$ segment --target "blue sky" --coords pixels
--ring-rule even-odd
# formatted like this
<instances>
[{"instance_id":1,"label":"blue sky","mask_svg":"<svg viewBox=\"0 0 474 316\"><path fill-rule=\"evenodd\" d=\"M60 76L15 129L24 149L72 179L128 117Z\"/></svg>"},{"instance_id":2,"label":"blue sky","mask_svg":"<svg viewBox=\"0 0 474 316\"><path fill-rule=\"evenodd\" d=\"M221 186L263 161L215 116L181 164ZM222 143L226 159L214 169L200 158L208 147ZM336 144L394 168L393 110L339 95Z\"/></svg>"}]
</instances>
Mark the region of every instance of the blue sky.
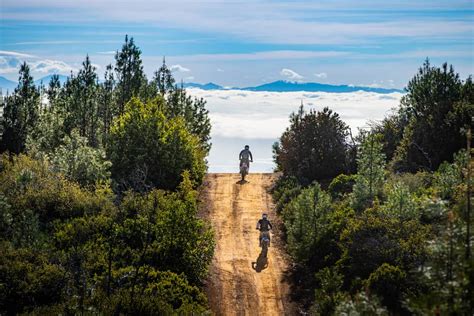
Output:
<instances>
[{"instance_id":1,"label":"blue sky","mask_svg":"<svg viewBox=\"0 0 474 316\"><path fill-rule=\"evenodd\" d=\"M472 1L337 1L244 1L145 1L103 0L99 1L55 0L2 0L0 14L0 75L13 79L17 78L16 70L19 63L25 60L31 64L36 78L57 72L66 74L77 69L87 53L101 75L107 64L113 62L113 52L120 48L125 34L131 35L142 50L145 69L149 77L158 68L165 54L178 79L203 83L211 81L228 86L250 86L281 79L402 88L427 56L436 65L448 60L464 78L474 72L474 9Z\"/></svg>"}]
</instances>

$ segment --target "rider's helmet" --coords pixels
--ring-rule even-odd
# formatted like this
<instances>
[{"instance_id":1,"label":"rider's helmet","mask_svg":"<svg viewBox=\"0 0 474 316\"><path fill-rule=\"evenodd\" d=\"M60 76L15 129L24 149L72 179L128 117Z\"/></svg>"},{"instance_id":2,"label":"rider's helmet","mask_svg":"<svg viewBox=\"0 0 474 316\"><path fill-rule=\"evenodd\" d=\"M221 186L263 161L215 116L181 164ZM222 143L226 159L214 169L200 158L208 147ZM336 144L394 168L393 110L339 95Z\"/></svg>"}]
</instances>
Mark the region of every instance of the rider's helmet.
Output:
<instances>
[{"instance_id":1,"label":"rider's helmet","mask_svg":"<svg viewBox=\"0 0 474 316\"><path fill-rule=\"evenodd\" d=\"M263 213L262 216L263 219L267 219L267 213Z\"/></svg>"},{"instance_id":2,"label":"rider's helmet","mask_svg":"<svg viewBox=\"0 0 474 316\"><path fill-rule=\"evenodd\" d=\"M245 145L245 149L249 150L247 149L249 149L249 145Z\"/></svg>"}]
</instances>

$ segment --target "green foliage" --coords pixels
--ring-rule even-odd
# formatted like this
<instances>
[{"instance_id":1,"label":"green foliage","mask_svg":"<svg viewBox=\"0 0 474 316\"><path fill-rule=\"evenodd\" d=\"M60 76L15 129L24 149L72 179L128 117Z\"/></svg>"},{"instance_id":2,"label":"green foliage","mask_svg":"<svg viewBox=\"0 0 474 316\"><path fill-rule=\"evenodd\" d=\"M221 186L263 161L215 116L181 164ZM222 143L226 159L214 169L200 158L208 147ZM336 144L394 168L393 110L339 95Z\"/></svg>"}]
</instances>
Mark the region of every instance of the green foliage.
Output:
<instances>
[{"instance_id":1,"label":"green foliage","mask_svg":"<svg viewBox=\"0 0 474 316\"><path fill-rule=\"evenodd\" d=\"M275 185L272 189L273 198L276 204L276 210L280 213L283 209L290 201L301 193L301 187L298 183L298 180L294 177L280 177L277 181Z\"/></svg>"},{"instance_id":2,"label":"green foliage","mask_svg":"<svg viewBox=\"0 0 474 316\"><path fill-rule=\"evenodd\" d=\"M19 75L19 83L17 88L15 88L14 93L6 98L3 110L3 121L2 119L3 131L2 138L0 144L0 153L7 151L17 154L25 151L26 141L28 136L32 131L38 119L40 103L40 96L34 85L33 77L30 74L29 66L25 63L20 66Z\"/></svg>"},{"instance_id":3,"label":"green foliage","mask_svg":"<svg viewBox=\"0 0 474 316\"><path fill-rule=\"evenodd\" d=\"M139 97L146 82L146 78L143 69L141 57L141 51L135 44L133 38L128 39L127 35L121 50L116 52L115 59L115 70L116 88L118 111L119 114L123 114L125 110L125 105L130 101L132 97Z\"/></svg>"},{"instance_id":4,"label":"green foliage","mask_svg":"<svg viewBox=\"0 0 474 316\"><path fill-rule=\"evenodd\" d=\"M383 298L382 303L391 310L399 310L398 304L402 299L401 295L405 290L407 276L405 272L397 266L393 266L387 263L382 263L375 271L371 273L367 281L367 285L370 290L376 293Z\"/></svg>"},{"instance_id":5,"label":"green foliage","mask_svg":"<svg viewBox=\"0 0 474 316\"><path fill-rule=\"evenodd\" d=\"M58 106L52 106L52 107L45 109L40 115L33 132L28 136L26 144L26 149L28 153L35 156L42 157L53 152L62 142L66 134L64 127L65 114L62 108Z\"/></svg>"},{"instance_id":6,"label":"green foliage","mask_svg":"<svg viewBox=\"0 0 474 316\"><path fill-rule=\"evenodd\" d=\"M312 186L303 190L296 198L291 201L283 211L283 215L288 233L288 248L290 253L299 261L304 262L309 260L317 250L317 246L321 239L327 234L329 215L331 210L330 199L329 195L322 190L317 183Z\"/></svg>"},{"instance_id":7,"label":"green foliage","mask_svg":"<svg viewBox=\"0 0 474 316\"><path fill-rule=\"evenodd\" d=\"M188 97L185 91L168 83L166 95L155 100L159 93L146 81L138 47L126 37L122 50L117 52L115 65L107 66L104 80L101 84L88 55L77 75L71 75L63 87L54 75L47 88L35 89L27 64L22 64L20 71L20 85L7 100L0 131L2 138L0 149L11 153L2 155L0 162L0 314L65 315L148 315L207 314L207 300L201 288L214 252L213 234L207 223L197 217L198 195L194 189L202 180L206 167L205 157L210 149L210 123L204 100ZM151 190L155 187L166 188L174 191ZM175 82L168 71L166 81ZM114 166L106 158L106 153L113 158ZM143 104L133 95L149 102Z\"/></svg>"},{"instance_id":8,"label":"green foliage","mask_svg":"<svg viewBox=\"0 0 474 316\"><path fill-rule=\"evenodd\" d=\"M0 245L3 256L0 260L0 310L15 313L25 312L74 314L83 312L139 314L148 315L182 313L202 313L207 309L205 296L199 288L207 273L208 266L213 257L214 245L213 233L206 223L197 217L198 201L189 172L183 172L183 180L176 192L154 190L146 194L127 192L118 207L113 204L114 196L108 186L97 186L93 192L66 179L45 161L37 161L23 155L11 157L3 156L0 177Z\"/></svg>"},{"instance_id":9,"label":"green foliage","mask_svg":"<svg viewBox=\"0 0 474 316\"><path fill-rule=\"evenodd\" d=\"M135 193L129 193L125 198L122 204L122 213L126 216L123 223L123 240L129 240L131 244L123 245L124 256L130 256L136 260L150 265L155 264L157 268L178 273L184 272L192 282L196 283L203 278L207 271L207 266L212 258L214 247L212 233L202 220L196 218L197 209L195 197L189 196L184 200L179 197L180 193L167 194L162 191L154 190L144 196L140 196Z\"/></svg>"},{"instance_id":10,"label":"green foliage","mask_svg":"<svg viewBox=\"0 0 474 316\"><path fill-rule=\"evenodd\" d=\"M167 93L171 93L173 91L175 82L174 78L173 78L171 70L167 67L165 60L165 58L163 58L163 63L159 70L155 72L153 82L153 84L156 88L159 93L164 97Z\"/></svg>"},{"instance_id":11,"label":"green foliage","mask_svg":"<svg viewBox=\"0 0 474 316\"><path fill-rule=\"evenodd\" d=\"M59 301L62 298L65 281L64 269L56 263L52 263L46 252L24 248L16 249L6 241L0 241L0 251L2 254L0 257L0 311L10 314L14 314L34 309L35 307Z\"/></svg>"},{"instance_id":12,"label":"green foliage","mask_svg":"<svg viewBox=\"0 0 474 316\"><path fill-rule=\"evenodd\" d=\"M403 137L403 133L405 129L408 124L408 120L407 116L402 112L394 113L383 119L379 124L375 124L371 129L372 133L379 134L383 145L383 149L382 150L387 160L387 161L391 161L395 154L397 148L401 141Z\"/></svg>"},{"instance_id":13,"label":"green foliage","mask_svg":"<svg viewBox=\"0 0 474 316\"><path fill-rule=\"evenodd\" d=\"M110 178L110 174L109 170L111 166L111 162L106 159L106 155L104 150L98 148L94 148L89 146L86 138L79 135L78 131L73 130L70 136L66 136L62 141L63 145L58 146L52 154L48 157L54 170L65 175L69 180L77 182L84 186L92 186L99 182L105 182Z\"/></svg>"},{"instance_id":14,"label":"green foliage","mask_svg":"<svg viewBox=\"0 0 474 316\"><path fill-rule=\"evenodd\" d=\"M325 108L321 111L316 112L312 110L308 113L305 113L302 107L297 113L293 113L290 117L290 125L282 135L279 142L273 147L274 153L275 161L279 169L287 176L293 176L299 179L299 183L308 184L315 180L329 180L345 171L346 167L346 154L347 150L346 137L349 135L348 126L342 121L337 113L333 113L329 108Z\"/></svg>"},{"instance_id":15,"label":"green foliage","mask_svg":"<svg viewBox=\"0 0 474 316\"><path fill-rule=\"evenodd\" d=\"M335 310L335 315L347 315L351 316L354 315L377 316L386 316L390 315L386 308L382 306L379 300L376 296L370 296L362 292L360 292L352 298L348 296L342 301L338 305Z\"/></svg>"},{"instance_id":16,"label":"green foliage","mask_svg":"<svg viewBox=\"0 0 474 316\"><path fill-rule=\"evenodd\" d=\"M391 309L401 309L401 303L399 299L403 294L416 293L418 289L417 282L416 268L426 260L428 255L427 244L429 228L414 220L403 221L393 217L388 217L375 210L367 210L360 217L350 220L340 237L343 255L340 261L347 281L354 280L347 286L356 288L360 286L356 280L370 280L378 280L386 269L382 266L387 264L401 270L404 277L403 282L399 280L398 284L404 284L397 290L401 292L397 298L387 292L379 291L374 287L375 292L382 297L384 302L390 302Z\"/></svg>"},{"instance_id":17,"label":"green foliage","mask_svg":"<svg viewBox=\"0 0 474 316\"><path fill-rule=\"evenodd\" d=\"M319 283L319 287L315 290L315 303L313 307L314 314L319 315L330 315L334 314L336 306L338 306L344 298L344 295L341 289L343 284L343 276L333 269L327 267L320 270L316 275L316 281Z\"/></svg>"},{"instance_id":18,"label":"green foliage","mask_svg":"<svg viewBox=\"0 0 474 316\"><path fill-rule=\"evenodd\" d=\"M72 75L66 84L62 96L65 107L64 129L66 134L70 134L75 129L79 130L79 135L87 138L89 144L94 147L99 146L99 139L98 135L99 127L98 107L99 87L97 82L98 78L95 67L92 65L87 55L76 77Z\"/></svg>"},{"instance_id":19,"label":"green foliage","mask_svg":"<svg viewBox=\"0 0 474 316\"><path fill-rule=\"evenodd\" d=\"M451 65L449 68L446 62L441 68L432 67L427 59L418 72L409 82L406 89L408 93L402 98L400 114L408 118L408 123L404 131L402 140L396 150L392 166L394 170L415 172L421 169L436 170L443 161L451 161L453 154L465 146L464 127L471 125L471 118L474 114L474 105L472 82L470 77L463 83Z\"/></svg>"},{"instance_id":20,"label":"green foliage","mask_svg":"<svg viewBox=\"0 0 474 316\"><path fill-rule=\"evenodd\" d=\"M111 64L106 66L106 70L104 76L104 81L99 85L99 89L98 114L100 125L102 130L101 135L101 140L102 144L107 145L109 132L112 124L113 118L117 116L118 112L115 94L114 93L115 83L115 79L113 73L113 68Z\"/></svg>"},{"instance_id":21,"label":"green foliage","mask_svg":"<svg viewBox=\"0 0 474 316\"><path fill-rule=\"evenodd\" d=\"M193 98L187 95L185 89L181 88L175 88L169 92L166 102L165 115L169 118L174 118L181 117L184 119L187 128L190 132L198 137L202 146L207 154L210 149L210 135L211 127L208 110L205 109L206 101L203 99Z\"/></svg>"},{"instance_id":22,"label":"green foliage","mask_svg":"<svg viewBox=\"0 0 474 316\"><path fill-rule=\"evenodd\" d=\"M450 199L454 198L455 193L460 185L463 183L463 171L467 166L469 158L466 151L461 151L454 155L454 162L450 164L446 162L440 165L439 169L435 172L434 177L434 186L438 191L441 198L446 199Z\"/></svg>"},{"instance_id":23,"label":"green foliage","mask_svg":"<svg viewBox=\"0 0 474 316\"><path fill-rule=\"evenodd\" d=\"M409 190L407 186L399 182L388 186L386 190L388 191L387 195L387 199L382 208L383 211L390 215L395 216L403 220L418 219L420 215L417 208L416 204L416 200Z\"/></svg>"},{"instance_id":24,"label":"green foliage","mask_svg":"<svg viewBox=\"0 0 474 316\"><path fill-rule=\"evenodd\" d=\"M353 175L340 174L332 180L328 188L328 191L333 199L339 199L348 194L352 192L352 189L356 181L357 177Z\"/></svg>"},{"instance_id":25,"label":"green foliage","mask_svg":"<svg viewBox=\"0 0 474 316\"><path fill-rule=\"evenodd\" d=\"M198 138L187 130L183 119L179 117L167 120L161 109L165 106L163 98L159 98L145 104L134 98L127 105L125 112L114 123L110 137L110 144L108 149L109 157L113 164L112 169L112 176L125 188L132 188L139 191L155 188L175 189L181 180L181 175L185 170L189 170L192 181L197 184L201 183L206 167L204 159L205 153Z\"/></svg>"},{"instance_id":26,"label":"green foliage","mask_svg":"<svg viewBox=\"0 0 474 316\"><path fill-rule=\"evenodd\" d=\"M105 206L110 207L111 203L110 196L102 193L102 190L92 191L81 189L79 185L73 182L66 180L62 175L52 171L48 163L34 160L24 155L19 155L10 160L5 156L3 156L2 163L2 171L0 174L0 190L8 199L9 203L15 206L19 211L30 210L35 214L39 216L40 222L46 225L56 219L63 219L97 213Z\"/></svg>"},{"instance_id":27,"label":"green foliage","mask_svg":"<svg viewBox=\"0 0 474 316\"><path fill-rule=\"evenodd\" d=\"M361 210L370 205L371 205L375 197L380 193L383 186L385 171L385 157L382 151L382 145L380 141L380 136L376 134L369 134L364 137L359 149L357 160L357 167L358 171L355 179L355 183L353 187L353 207L358 210Z\"/></svg>"},{"instance_id":28,"label":"green foliage","mask_svg":"<svg viewBox=\"0 0 474 316\"><path fill-rule=\"evenodd\" d=\"M310 313L318 315L471 315L474 307L473 295L474 267L472 256L472 229L473 219L468 202L471 198L472 178L467 171L473 159L466 151L460 150L465 144L464 132L469 125L474 112L474 87L471 76L464 83L446 63L441 69L431 66L427 61L408 85L400 110L358 137L360 144L357 149L357 175L341 174L332 180L326 193L317 186L308 186L307 180L292 172L297 177L280 179L273 190L274 201L281 212L287 234L288 249L295 262L294 285L304 309L310 306L309 301L313 300ZM309 143L303 136L304 114L302 110L297 114L292 114L292 124L281 138L294 145L291 152L282 152L296 158ZM282 146L278 144L273 148L279 169L285 172L281 154ZM386 157L390 161L388 170L385 169ZM353 147L348 150L348 155L355 153ZM306 293L315 293L309 300Z\"/></svg>"}]
</instances>

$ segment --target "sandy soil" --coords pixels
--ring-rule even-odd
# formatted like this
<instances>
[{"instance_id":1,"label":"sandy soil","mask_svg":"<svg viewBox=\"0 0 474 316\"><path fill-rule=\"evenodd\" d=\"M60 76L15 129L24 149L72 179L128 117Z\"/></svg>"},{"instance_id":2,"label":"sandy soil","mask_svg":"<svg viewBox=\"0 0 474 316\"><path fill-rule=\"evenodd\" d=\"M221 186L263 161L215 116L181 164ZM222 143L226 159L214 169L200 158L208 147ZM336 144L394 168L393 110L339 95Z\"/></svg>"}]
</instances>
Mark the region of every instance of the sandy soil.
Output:
<instances>
[{"instance_id":1,"label":"sandy soil","mask_svg":"<svg viewBox=\"0 0 474 316\"><path fill-rule=\"evenodd\" d=\"M272 234L272 240L267 259L260 255L258 240L259 233L256 229L256 224L263 211L268 212L271 222L276 216L271 197L268 190L277 176L273 174L249 174L246 183L239 183L239 174L207 174L201 196L204 202L203 215L208 217L215 231L216 241L216 247L215 254L211 268L207 288L211 310L217 315L294 315L293 307L288 298L289 285L283 281L288 262L280 246L278 234Z\"/></svg>"}]
</instances>

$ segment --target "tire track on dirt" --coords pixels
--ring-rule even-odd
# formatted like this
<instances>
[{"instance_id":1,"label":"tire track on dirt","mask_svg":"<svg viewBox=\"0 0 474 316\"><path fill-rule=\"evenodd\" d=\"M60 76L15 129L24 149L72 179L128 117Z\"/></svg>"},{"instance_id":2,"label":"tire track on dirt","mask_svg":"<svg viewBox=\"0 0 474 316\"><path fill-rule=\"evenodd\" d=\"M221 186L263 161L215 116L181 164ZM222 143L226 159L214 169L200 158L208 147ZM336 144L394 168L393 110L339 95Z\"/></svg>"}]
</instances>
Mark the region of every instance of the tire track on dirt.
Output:
<instances>
[{"instance_id":1,"label":"tire track on dirt","mask_svg":"<svg viewBox=\"0 0 474 316\"><path fill-rule=\"evenodd\" d=\"M261 216L262 211L268 211L271 220L276 216L270 195L267 191L277 177L273 174L248 174L246 183L239 183L239 174L207 174L200 197L204 200L202 214L208 218L215 231L216 241L216 248L206 288L211 309L216 315L290 315L294 314L292 305L289 301L289 286L282 281L288 264L283 252L279 247L280 243L273 240L266 260L259 255L258 238L259 233L255 228L256 222Z\"/></svg>"}]
</instances>

